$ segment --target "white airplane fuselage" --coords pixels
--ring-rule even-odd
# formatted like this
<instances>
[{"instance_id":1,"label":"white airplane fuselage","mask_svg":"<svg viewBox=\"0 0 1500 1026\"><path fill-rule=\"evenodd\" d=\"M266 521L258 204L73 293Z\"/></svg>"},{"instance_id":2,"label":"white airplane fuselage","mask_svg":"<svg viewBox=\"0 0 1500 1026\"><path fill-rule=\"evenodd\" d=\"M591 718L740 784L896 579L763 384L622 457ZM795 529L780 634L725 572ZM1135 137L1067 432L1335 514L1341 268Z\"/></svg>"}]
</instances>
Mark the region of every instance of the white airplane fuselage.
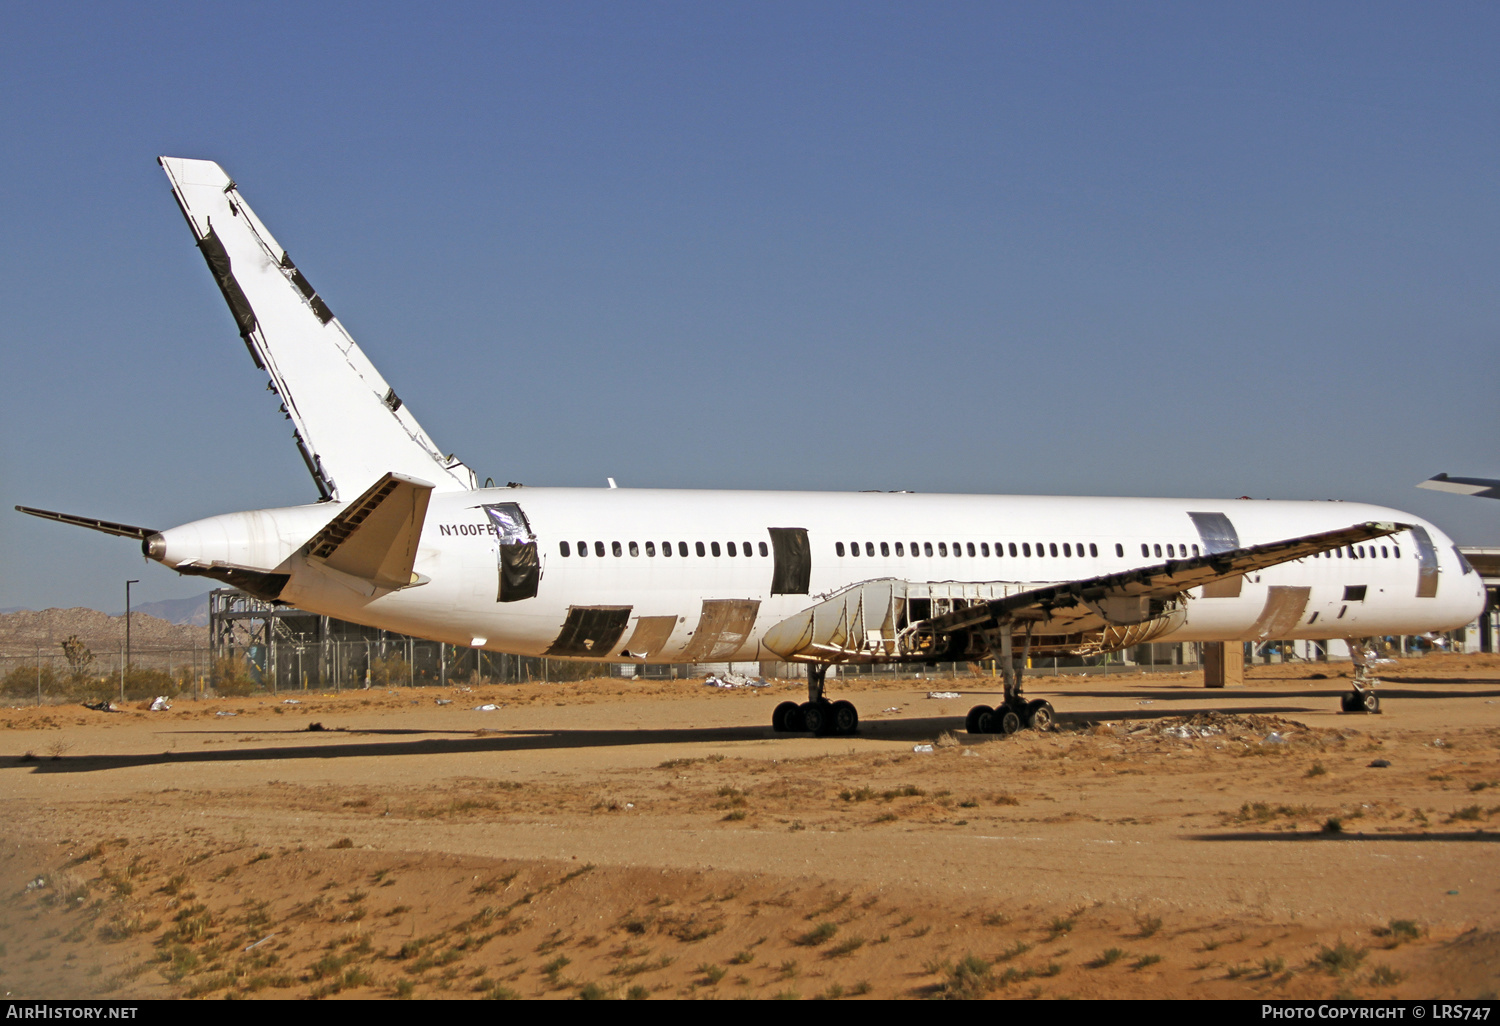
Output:
<instances>
[{"instance_id":1,"label":"white airplane fuselage","mask_svg":"<svg viewBox=\"0 0 1500 1026\"><path fill-rule=\"evenodd\" d=\"M303 609L430 639L523 655L557 654L625 662L709 661L694 640L708 602L739 600L753 617L738 648L712 650L715 662L779 658L760 643L766 628L855 583L879 579L983 585L1004 582L1030 586L1091 577L1161 563L1167 554L1197 555L1200 541L1189 511L1220 511L1230 518L1243 546L1315 533L1362 521L1391 521L1425 527L1435 551L1438 575L1434 594L1419 597L1419 560L1410 532L1246 574L1237 596L1209 597L1190 592L1185 620L1156 641L1227 641L1255 639L1273 587L1309 589L1295 624L1280 624L1276 639L1322 639L1420 633L1458 628L1472 621L1485 606L1482 585L1438 527L1399 511L1357 503L1242 500L549 488L502 488L432 494L414 565L420 585L387 591L311 564L297 553L306 540L344 507L339 502L216 517L163 532L159 560L170 567L196 561L290 571L279 598ZM629 610L623 644L640 618L676 618L650 651L557 651L571 608ZM535 536L540 571L534 596L515 601L498 601L498 539L484 506L511 502L521 507ZM805 529L810 563L805 592L774 594L770 528ZM1349 600L1350 588L1363 588L1363 598Z\"/></svg>"}]
</instances>

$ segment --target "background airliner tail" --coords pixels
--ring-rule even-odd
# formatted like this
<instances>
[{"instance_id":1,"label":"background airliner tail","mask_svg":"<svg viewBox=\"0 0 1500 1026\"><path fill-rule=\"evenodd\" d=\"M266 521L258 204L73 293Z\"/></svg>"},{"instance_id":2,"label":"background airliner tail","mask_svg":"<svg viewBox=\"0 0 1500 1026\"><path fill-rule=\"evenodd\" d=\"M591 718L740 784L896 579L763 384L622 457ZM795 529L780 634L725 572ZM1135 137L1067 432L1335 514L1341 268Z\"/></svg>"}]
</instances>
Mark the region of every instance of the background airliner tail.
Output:
<instances>
[{"instance_id":1,"label":"background airliner tail","mask_svg":"<svg viewBox=\"0 0 1500 1026\"><path fill-rule=\"evenodd\" d=\"M324 498L353 500L389 471L433 482L437 491L469 490L477 486L473 472L459 460L443 456L305 277L240 196L235 184L216 162L160 156L175 196L256 365L267 373L293 426L297 445Z\"/></svg>"}]
</instances>

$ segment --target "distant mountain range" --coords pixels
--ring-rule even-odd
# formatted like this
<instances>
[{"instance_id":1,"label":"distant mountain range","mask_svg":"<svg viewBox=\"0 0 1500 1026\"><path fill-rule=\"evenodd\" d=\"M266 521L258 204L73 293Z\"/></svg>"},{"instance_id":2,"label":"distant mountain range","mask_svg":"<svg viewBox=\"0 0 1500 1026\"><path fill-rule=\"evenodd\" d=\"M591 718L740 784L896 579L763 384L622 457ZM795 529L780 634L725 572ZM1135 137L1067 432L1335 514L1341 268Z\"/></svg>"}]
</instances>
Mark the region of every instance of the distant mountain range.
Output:
<instances>
[{"instance_id":1,"label":"distant mountain range","mask_svg":"<svg viewBox=\"0 0 1500 1026\"><path fill-rule=\"evenodd\" d=\"M207 626L209 622L209 600L210 592L205 592L199 596L132 605L131 613L142 613L157 617L174 624L185 625ZM113 615L124 615L122 611Z\"/></svg>"}]
</instances>

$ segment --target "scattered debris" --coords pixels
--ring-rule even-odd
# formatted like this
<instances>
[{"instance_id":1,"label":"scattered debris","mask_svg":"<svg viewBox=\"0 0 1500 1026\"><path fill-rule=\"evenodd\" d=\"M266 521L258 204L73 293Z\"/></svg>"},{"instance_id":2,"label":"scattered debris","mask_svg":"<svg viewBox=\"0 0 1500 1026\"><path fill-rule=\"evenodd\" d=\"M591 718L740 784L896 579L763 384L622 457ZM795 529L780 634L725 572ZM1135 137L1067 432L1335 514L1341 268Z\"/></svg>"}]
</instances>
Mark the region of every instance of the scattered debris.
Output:
<instances>
[{"instance_id":1,"label":"scattered debris","mask_svg":"<svg viewBox=\"0 0 1500 1026\"><path fill-rule=\"evenodd\" d=\"M442 706L446 705L453 704L453 700L449 699L440 699L435 700L437 705Z\"/></svg>"},{"instance_id":2,"label":"scattered debris","mask_svg":"<svg viewBox=\"0 0 1500 1026\"><path fill-rule=\"evenodd\" d=\"M932 753L935 747L931 744L918 744L913 747L913 753Z\"/></svg>"},{"instance_id":3,"label":"scattered debris","mask_svg":"<svg viewBox=\"0 0 1500 1026\"><path fill-rule=\"evenodd\" d=\"M1154 704L1154 700L1140 700L1137 704L1142 706Z\"/></svg>"},{"instance_id":4,"label":"scattered debris","mask_svg":"<svg viewBox=\"0 0 1500 1026\"><path fill-rule=\"evenodd\" d=\"M499 706L492 703L475 706L472 711L494 711L498 710Z\"/></svg>"},{"instance_id":5,"label":"scattered debris","mask_svg":"<svg viewBox=\"0 0 1500 1026\"><path fill-rule=\"evenodd\" d=\"M161 711L170 710L171 706L166 696L157 696L150 705L149 711Z\"/></svg>"},{"instance_id":6,"label":"scattered debris","mask_svg":"<svg viewBox=\"0 0 1500 1026\"><path fill-rule=\"evenodd\" d=\"M252 943L243 949L244 952L249 952L261 946L276 936L276 934L272 933L264 937L260 940Z\"/></svg>"},{"instance_id":7,"label":"scattered debris","mask_svg":"<svg viewBox=\"0 0 1500 1026\"><path fill-rule=\"evenodd\" d=\"M735 673L726 673L722 674L710 674L704 681L705 685L718 688L769 687L769 683L764 678L754 678Z\"/></svg>"},{"instance_id":8,"label":"scattered debris","mask_svg":"<svg viewBox=\"0 0 1500 1026\"><path fill-rule=\"evenodd\" d=\"M307 726L306 731L311 732L320 732L326 729L321 722L312 722Z\"/></svg>"},{"instance_id":9,"label":"scattered debris","mask_svg":"<svg viewBox=\"0 0 1500 1026\"><path fill-rule=\"evenodd\" d=\"M95 711L108 712L119 712L123 711L114 707L110 701L106 700L102 700L97 702L83 702L85 708Z\"/></svg>"},{"instance_id":10,"label":"scattered debris","mask_svg":"<svg viewBox=\"0 0 1500 1026\"><path fill-rule=\"evenodd\" d=\"M1377 759L1368 764L1370 768L1387 768L1391 766L1391 761L1384 759Z\"/></svg>"},{"instance_id":11,"label":"scattered debris","mask_svg":"<svg viewBox=\"0 0 1500 1026\"><path fill-rule=\"evenodd\" d=\"M219 710L214 714L219 717L233 717L238 715L238 712Z\"/></svg>"},{"instance_id":12,"label":"scattered debris","mask_svg":"<svg viewBox=\"0 0 1500 1026\"><path fill-rule=\"evenodd\" d=\"M1279 732L1273 731L1265 737L1262 743L1269 744L1287 744L1287 738Z\"/></svg>"},{"instance_id":13,"label":"scattered debris","mask_svg":"<svg viewBox=\"0 0 1500 1026\"><path fill-rule=\"evenodd\" d=\"M900 712L902 707L896 706L892 707L888 707L881 711L884 713L896 713Z\"/></svg>"},{"instance_id":14,"label":"scattered debris","mask_svg":"<svg viewBox=\"0 0 1500 1026\"><path fill-rule=\"evenodd\" d=\"M944 692L929 692L926 697L929 699L956 699L962 697L961 693L957 692L946 691Z\"/></svg>"},{"instance_id":15,"label":"scattered debris","mask_svg":"<svg viewBox=\"0 0 1500 1026\"><path fill-rule=\"evenodd\" d=\"M285 699L281 704L292 705L297 705L301 704L300 700L294 699Z\"/></svg>"}]
</instances>

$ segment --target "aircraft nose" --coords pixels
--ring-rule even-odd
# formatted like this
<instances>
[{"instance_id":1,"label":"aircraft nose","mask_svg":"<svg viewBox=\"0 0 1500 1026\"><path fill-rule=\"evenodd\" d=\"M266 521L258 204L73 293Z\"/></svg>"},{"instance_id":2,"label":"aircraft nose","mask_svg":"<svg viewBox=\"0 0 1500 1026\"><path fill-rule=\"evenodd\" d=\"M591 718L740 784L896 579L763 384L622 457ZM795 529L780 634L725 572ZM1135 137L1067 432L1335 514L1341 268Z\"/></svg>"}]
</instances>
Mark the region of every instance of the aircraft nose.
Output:
<instances>
[{"instance_id":1,"label":"aircraft nose","mask_svg":"<svg viewBox=\"0 0 1500 1026\"><path fill-rule=\"evenodd\" d=\"M142 540L142 549L143 555L150 559L160 562L165 558L167 548L165 539L160 532L151 534Z\"/></svg>"}]
</instances>

